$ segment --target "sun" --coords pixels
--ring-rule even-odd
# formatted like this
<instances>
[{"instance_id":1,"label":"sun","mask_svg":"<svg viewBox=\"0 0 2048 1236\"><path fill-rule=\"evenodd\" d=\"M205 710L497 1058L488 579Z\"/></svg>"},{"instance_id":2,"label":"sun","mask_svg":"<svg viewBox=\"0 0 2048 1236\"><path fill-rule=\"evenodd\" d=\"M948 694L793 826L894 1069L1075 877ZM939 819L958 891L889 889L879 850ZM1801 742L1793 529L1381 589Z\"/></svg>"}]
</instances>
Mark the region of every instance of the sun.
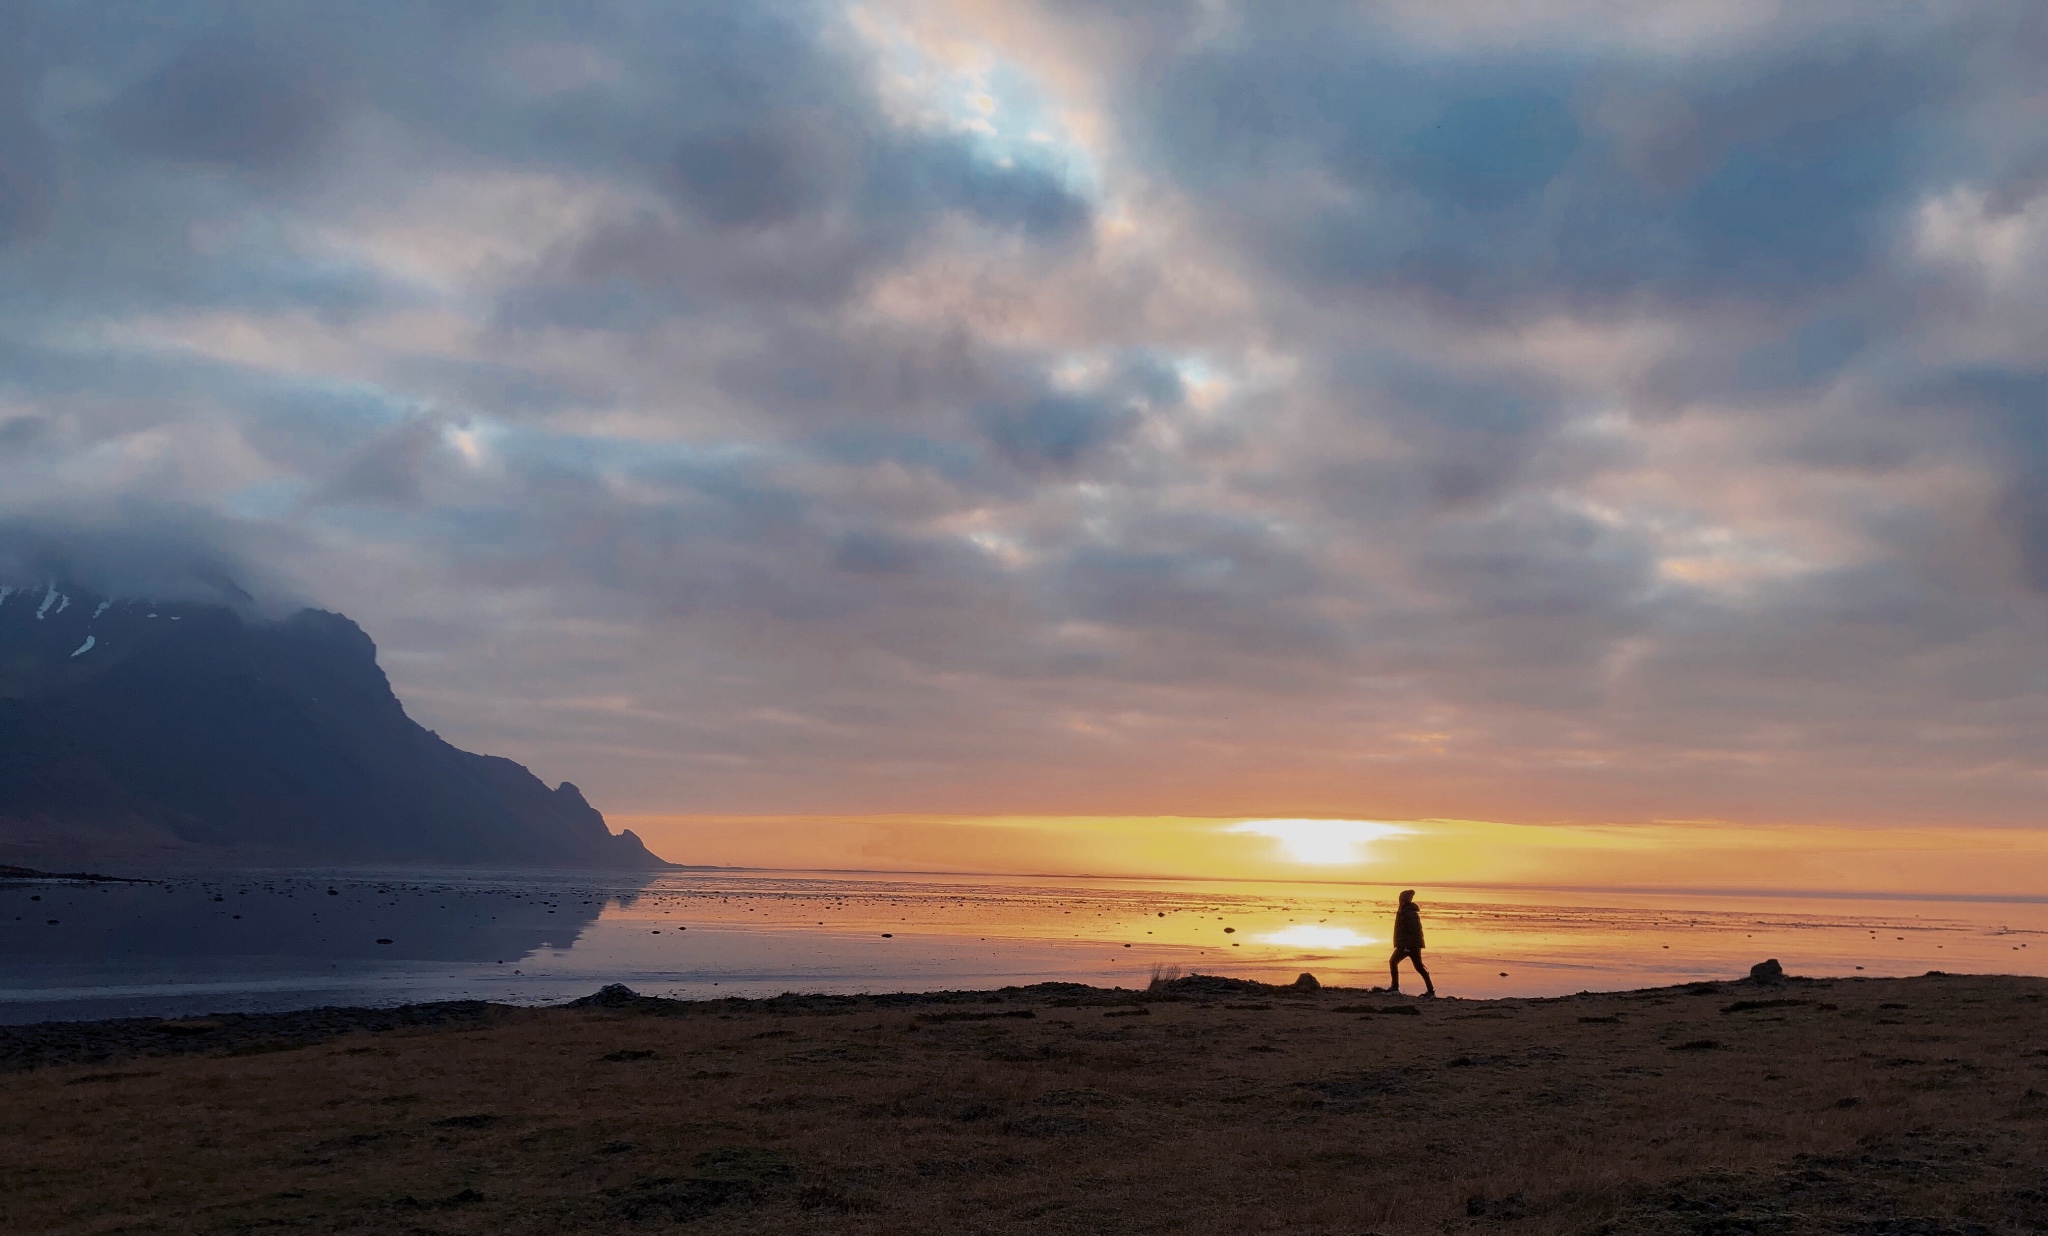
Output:
<instances>
[{"instance_id":1,"label":"sun","mask_svg":"<svg viewBox=\"0 0 2048 1236\"><path fill-rule=\"evenodd\" d=\"M1407 834L1412 830L1384 822L1331 819L1257 819L1242 821L1225 829L1230 833L1266 836L1278 841L1286 857L1293 862L1317 865L1342 865L1365 861L1364 847L1370 842Z\"/></svg>"}]
</instances>

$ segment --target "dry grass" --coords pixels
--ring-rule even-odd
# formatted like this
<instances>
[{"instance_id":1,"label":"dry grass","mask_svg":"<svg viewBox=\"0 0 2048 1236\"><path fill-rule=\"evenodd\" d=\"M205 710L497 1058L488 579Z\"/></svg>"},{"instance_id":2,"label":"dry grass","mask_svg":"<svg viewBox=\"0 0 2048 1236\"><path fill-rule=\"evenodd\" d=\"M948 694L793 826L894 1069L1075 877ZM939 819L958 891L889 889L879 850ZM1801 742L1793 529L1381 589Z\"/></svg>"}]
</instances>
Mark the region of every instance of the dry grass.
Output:
<instances>
[{"instance_id":1,"label":"dry grass","mask_svg":"<svg viewBox=\"0 0 2048 1236\"><path fill-rule=\"evenodd\" d=\"M2048 1230L2048 981L1935 977L1668 990L1536 1001L1406 1003L1344 991L1163 1000L1064 990L925 1000L723 1002L647 1010L503 1011L479 1025L355 1035L271 1052L54 1065L0 1076L0 1225L13 1232L640 1232L1291 1232L1971 1233Z\"/></svg>"}]
</instances>

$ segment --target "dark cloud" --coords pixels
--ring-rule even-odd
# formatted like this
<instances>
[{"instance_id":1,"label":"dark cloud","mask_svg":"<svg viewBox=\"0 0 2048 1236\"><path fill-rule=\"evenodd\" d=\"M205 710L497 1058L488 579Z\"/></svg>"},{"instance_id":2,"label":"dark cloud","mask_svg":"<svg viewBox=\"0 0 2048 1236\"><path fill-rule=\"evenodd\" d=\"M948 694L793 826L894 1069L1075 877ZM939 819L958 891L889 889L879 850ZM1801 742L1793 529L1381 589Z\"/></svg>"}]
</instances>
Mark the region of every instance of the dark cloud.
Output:
<instances>
[{"instance_id":1,"label":"dark cloud","mask_svg":"<svg viewBox=\"0 0 2048 1236\"><path fill-rule=\"evenodd\" d=\"M1990 500L1989 521L2009 542L2019 573L2035 591L2048 591L2048 369L1966 366L1933 375L1907 393L1908 407L1965 419L1974 435L1989 446L2001 479Z\"/></svg>"},{"instance_id":2,"label":"dark cloud","mask_svg":"<svg viewBox=\"0 0 2048 1236\"><path fill-rule=\"evenodd\" d=\"M1128 426L1133 413L1098 400L1049 394L1019 407L1001 407L985 410L984 419L991 442L1009 459L1027 470L1072 468L1088 453L1119 436Z\"/></svg>"},{"instance_id":3,"label":"dark cloud","mask_svg":"<svg viewBox=\"0 0 2048 1236\"><path fill-rule=\"evenodd\" d=\"M337 104L319 66L284 50L227 39L208 38L189 48L117 99L106 116L109 130L123 144L141 155L273 173L313 160L335 126Z\"/></svg>"},{"instance_id":4,"label":"dark cloud","mask_svg":"<svg viewBox=\"0 0 2048 1236\"><path fill-rule=\"evenodd\" d=\"M1449 102L1427 126L1402 136L1386 165L1391 175L1444 206L1482 211L1502 209L1528 200L1553 181L1565 168L1583 140L1565 99L1552 94L1530 92L1460 98Z\"/></svg>"},{"instance_id":5,"label":"dark cloud","mask_svg":"<svg viewBox=\"0 0 2048 1236\"><path fill-rule=\"evenodd\" d=\"M840 537L833 546L833 563L842 570L865 575L896 575L916 569L923 556L922 547L898 537L868 532L853 532Z\"/></svg>"},{"instance_id":6,"label":"dark cloud","mask_svg":"<svg viewBox=\"0 0 2048 1236\"><path fill-rule=\"evenodd\" d=\"M1808 293L1857 274L1908 202L1912 168L1938 157L1941 148L1919 121L1956 101L1964 81L1933 48L1895 49L1854 32L1832 28L1789 45L1674 64L1614 58L1540 44L1518 57L1421 58L1383 30L1325 7L1300 8L1290 18L1246 24L1225 47L1164 59L1127 78L1122 101L1148 122L1144 149L1175 175L1200 184L1222 214L1290 273L1339 293L1358 285L1397 283L1473 312L1571 298ZM1305 193L1318 180L1342 192ZM1304 193L1272 192L1293 181Z\"/></svg>"},{"instance_id":7,"label":"dark cloud","mask_svg":"<svg viewBox=\"0 0 2048 1236\"><path fill-rule=\"evenodd\" d=\"M424 494L422 474L431 454L441 445L443 425L431 417L415 417L395 427L345 459L338 471L313 491L308 500L315 504L416 506Z\"/></svg>"},{"instance_id":8,"label":"dark cloud","mask_svg":"<svg viewBox=\"0 0 2048 1236\"><path fill-rule=\"evenodd\" d=\"M30 82L21 69L0 52L0 248L38 233L47 225L55 205L54 151L30 112ZM0 21L0 37L7 33L7 24Z\"/></svg>"},{"instance_id":9,"label":"dark cloud","mask_svg":"<svg viewBox=\"0 0 2048 1236\"><path fill-rule=\"evenodd\" d=\"M0 422L0 451L11 452L24 451L31 448L49 429L48 418L32 415L19 415Z\"/></svg>"},{"instance_id":10,"label":"dark cloud","mask_svg":"<svg viewBox=\"0 0 2048 1236\"><path fill-rule=\"evenodd\" d=\"M833 139L846 137L792 121L779 125L699 134L684 138L674 160L679 194L695 212L721 227L771 227L829 204L835 182L848 178L843 171L835 175L828 161L845 154Z\"/></svg>"},{"instance_id":11,"label":"dark cloud","mask_svg":"<svg viewBox=\"0 0 2048 1236\"><path fill-rule=\"evenodd\" d=\"M999 402L984 402L976 415L991 444L1004 459L1027 473L1069 473L1136 430L1147 415L1171 412L1185 397L1185 386L1178 373L1143 352L1122 356L1113 370L1077 389L1048 391L1043 388ZM1017 374L1013 387L1031 379Z\"/></svg>"},{"instance_id":12,"label":"dark cloud","mask_svg":"<svg viewBox=\"0 0 2048 1236\"><path fill-rule=\"evenodd\" d=\"M955 212L997 229L1012 229L1042 241L1063 241L1084 233L1092 221L1090 207L1046 168L992 163L963 138L884 143L869 152L863 193L871 210L895 212L909 208L932 214Z\"/></svg>"}]
</instances>

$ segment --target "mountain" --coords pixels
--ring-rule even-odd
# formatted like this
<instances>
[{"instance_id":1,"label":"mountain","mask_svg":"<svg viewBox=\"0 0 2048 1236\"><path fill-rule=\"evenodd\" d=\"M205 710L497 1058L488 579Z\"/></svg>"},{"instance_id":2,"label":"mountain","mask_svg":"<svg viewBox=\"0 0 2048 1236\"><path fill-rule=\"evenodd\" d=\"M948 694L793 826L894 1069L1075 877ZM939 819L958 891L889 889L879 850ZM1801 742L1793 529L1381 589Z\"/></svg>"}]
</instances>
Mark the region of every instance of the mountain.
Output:
<instances>
[{"instance_id":1,"label":"mountain","mask_svg":"<svg viewBox=\"0 0 2048 1236\"><path fill-rule=\"evenodd\" d=\"M516 761L459 750L408 717L378 665L371 638L342 614L309 609L272 621L243 604L162 603L105 597L53 583L27 589L0 585L0 861L40 865L103 861L262 865L414 863L631 868L665 867L629 830L617 836L570 782L551 789Z\"/></svg>"}]
</instances>

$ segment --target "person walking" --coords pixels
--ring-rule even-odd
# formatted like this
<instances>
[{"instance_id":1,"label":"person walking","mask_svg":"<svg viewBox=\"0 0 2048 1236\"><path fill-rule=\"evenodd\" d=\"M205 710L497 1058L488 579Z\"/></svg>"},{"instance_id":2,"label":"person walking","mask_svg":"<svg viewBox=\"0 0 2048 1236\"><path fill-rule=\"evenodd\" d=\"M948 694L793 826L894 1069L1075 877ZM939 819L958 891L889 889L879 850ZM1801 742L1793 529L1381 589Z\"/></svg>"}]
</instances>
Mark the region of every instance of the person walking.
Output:
<instances>
[{"instance_id":1,"label":"person walking","mask_svg":"<svg viewBox=\"0 0 2048 1236\"><path fill-rule=\"evenodd\" d=\"M1425 945L1424 936L1419 910L1414 901L1415 891L1411 889L1400 892L1394 930L1394 949L1390 959L1390 992L1400 992L1399 977L1399 964L1406 957L1426 985L1425 996L1434 997L1435 993L1431 977L1422 960L1422 951Z\"/></svg>"}]
</instances>

